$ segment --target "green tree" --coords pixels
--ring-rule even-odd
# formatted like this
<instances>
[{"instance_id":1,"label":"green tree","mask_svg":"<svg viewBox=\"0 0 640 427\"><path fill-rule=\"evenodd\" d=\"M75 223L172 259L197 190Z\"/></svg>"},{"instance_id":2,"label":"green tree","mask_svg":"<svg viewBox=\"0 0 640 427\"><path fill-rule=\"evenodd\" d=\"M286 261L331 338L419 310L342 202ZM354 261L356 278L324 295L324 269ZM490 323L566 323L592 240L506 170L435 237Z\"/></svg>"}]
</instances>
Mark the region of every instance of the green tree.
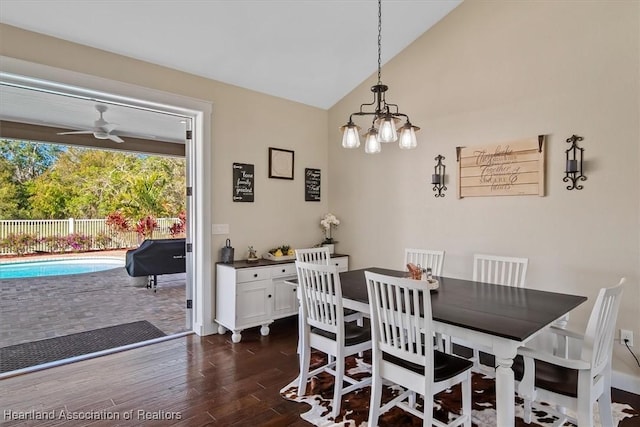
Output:
<instances>
[{"instance_id":1,"label":"green tree","mask_svg":"<svg viewBox=\"0 0 640 427\"><path fill-rule=\"evenodd\" d=\"M44 173L56 162L58 157L65 149L61 146L50 144L8 139L0 139L0 158L3 163L0 181L2 188L0 198L0 217L6 219L27 219L31 217L31 206L29 200L32 190L32 181Z\"/></svg>"},{"instance_id":2,"label":"green tree","mask_svg":"<svg viewBox=\"0 0 640 427\"><path fill-rule=\"evenodd\" d=\"M0 158L0 219L13 219L20 218L20 211L18 201L18 186L13 179L13 166L4 158Z\"/></svg>"},{"instance_id":3,"label":"green tree","mask_svg":"<svg viewBox=\"0 0 640 427\"><path fill-rule=\"evenodd\" d=\"M55 162L29 179L13 188L7 184L7 200L17 194L17 209L8 204L6 210L19 211L24 204L24 217L58 219L71 217L82 218L105 218L108 214L120 210L135 222L148 215L156 217L169 216L176 216L185 209L185 159L179 159L76 147L69 147L57 154ZM4 166L10 171L14 163L7 160L11 167ZM3 199L0 192L0 206ZM0 167L0 178L3 171Z\"/></svg>"},{"instance_id":4,"label":"green tree","mask_svg":"<svg viewBox=\"0 0 640 427\"><path fill-rule=\"evenodd\" d=\"M53 144L37 143L26 141L7 139L0 139L0 155L14 166L14 180L18 183L23 184L41 175L55 163L58 157L64 150L61 146Z\"/></svg>"}]
</instances>

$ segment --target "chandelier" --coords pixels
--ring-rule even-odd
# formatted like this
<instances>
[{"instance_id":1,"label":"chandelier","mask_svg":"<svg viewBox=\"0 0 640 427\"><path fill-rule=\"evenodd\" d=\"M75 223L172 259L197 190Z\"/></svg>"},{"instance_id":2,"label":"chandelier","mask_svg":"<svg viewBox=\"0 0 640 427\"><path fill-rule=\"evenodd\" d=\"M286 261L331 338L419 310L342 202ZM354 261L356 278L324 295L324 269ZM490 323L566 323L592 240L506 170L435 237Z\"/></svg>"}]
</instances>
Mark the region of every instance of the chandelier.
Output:
<instances>
[{"instance_id":1,"label":"chandelier","mask_svg":"<svg viewBox=\"0 0 640 427\"><path fill-rule=\"evenodd\" d=\"M400 149L411 149L417 146L416 133L420 128L411 124L408 115L399 112L396 104L387 103L385 94L389 87L381 83L381 31L382 27L381 12L381 0L378 0L378 83L370 88L373 93L373 99L372 103L361 104L359 111L351 114L348 123L340 128L342 135L342 147L347 148L358 148L360 144L359 127L353 121L353 116L373 116L371 126L365 135L365 152L369 154L381 152L381 143L388 143L398 141ZM364 111L365 107L374 107L375 111ZM400 127L398 136L398 125L404 120L404 124Z\"/></svg>"}]
</instances>

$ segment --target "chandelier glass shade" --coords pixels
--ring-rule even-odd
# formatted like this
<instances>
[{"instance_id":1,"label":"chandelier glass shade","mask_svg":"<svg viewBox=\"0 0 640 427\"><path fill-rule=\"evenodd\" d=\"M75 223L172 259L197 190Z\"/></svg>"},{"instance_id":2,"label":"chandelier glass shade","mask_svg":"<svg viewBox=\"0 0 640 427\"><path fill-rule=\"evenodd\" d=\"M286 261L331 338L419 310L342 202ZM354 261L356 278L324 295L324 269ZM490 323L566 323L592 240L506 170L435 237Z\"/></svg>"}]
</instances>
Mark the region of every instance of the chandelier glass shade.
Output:
<instances>
[{"instance_id":1,"label":"chandelier glass shade","mask_svg":"<svg viewBox=\"0 0 640 427\"><path fill-rule=\"evenodd\" d=\"M360 146L359 127L353 121L354 116L372 116L372 122L371 127L365 135L365 152L369 154L381 152L381 143L387 143L399 141L399 148L404 149L412 149L417 147L416 133L420 128L411 124L408 115L399 112L397 104L386 103L385 94L389 87L381 83L381 0L378 1L378 83L370 88L374 96L372 103L361 104L359 111L351 114L348 123L340 128L342 135L342 147L347 148L356 148ZM367 111L368 107L373 108L373 111ZM399 129L398 126L404 121L403 125Z\"/></svg>"}]
</instances>

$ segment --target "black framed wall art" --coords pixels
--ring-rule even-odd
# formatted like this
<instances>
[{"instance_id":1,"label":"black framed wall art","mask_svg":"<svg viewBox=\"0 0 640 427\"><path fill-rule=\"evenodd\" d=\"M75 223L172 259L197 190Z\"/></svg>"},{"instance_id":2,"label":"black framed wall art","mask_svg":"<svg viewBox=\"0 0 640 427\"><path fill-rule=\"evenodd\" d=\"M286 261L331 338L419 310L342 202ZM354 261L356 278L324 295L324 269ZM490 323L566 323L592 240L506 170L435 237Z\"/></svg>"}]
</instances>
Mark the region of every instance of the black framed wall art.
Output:
<instances>
[{"instance_id":1,"label":"black framed wall art","mask_svg":"<svg viewBox=\"0 0 640 427\"><path fill-rule=\"evenodd\" d=\"M305 168L305 201L321 201L321 170L312 168Z\"/></svg>"},{"instance_id":2,"label":"black framed wall art","mask_svg":"<svg viewBox=\"0 0 640 427\"><path fill-rule=\"evenodd\" d=\"M254 202L254 164L233 163L233 202Z\"/></svg>"},{"instance_id":3,"label":"black framed wall art","mask_svg":"<svg viewBox=\"0 0 640 427\"><path fill-rule=\"evenodd\" d=\"M269 178L293 180L294 178L294 151L269 147Z\"/></svg>"}]
</instances>

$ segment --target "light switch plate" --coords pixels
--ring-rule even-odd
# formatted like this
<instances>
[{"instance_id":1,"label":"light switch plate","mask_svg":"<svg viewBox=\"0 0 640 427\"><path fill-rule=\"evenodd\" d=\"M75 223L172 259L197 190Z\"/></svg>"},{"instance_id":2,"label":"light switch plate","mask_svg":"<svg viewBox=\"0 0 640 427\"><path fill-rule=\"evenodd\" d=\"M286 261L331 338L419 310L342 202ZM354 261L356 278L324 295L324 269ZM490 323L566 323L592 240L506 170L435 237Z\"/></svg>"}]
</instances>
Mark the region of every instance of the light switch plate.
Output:
<instances>
[{"instance_id":1,"label":"light switch plate","mask_svg":"<svg viewBox=\"0 0 640 427\"><path fill-rule=\"evenodd\" d=\"M222 235L229 234L229 224L213 224L212 227L212 234L215 235Z\"/></svg>"}]
</instances>

